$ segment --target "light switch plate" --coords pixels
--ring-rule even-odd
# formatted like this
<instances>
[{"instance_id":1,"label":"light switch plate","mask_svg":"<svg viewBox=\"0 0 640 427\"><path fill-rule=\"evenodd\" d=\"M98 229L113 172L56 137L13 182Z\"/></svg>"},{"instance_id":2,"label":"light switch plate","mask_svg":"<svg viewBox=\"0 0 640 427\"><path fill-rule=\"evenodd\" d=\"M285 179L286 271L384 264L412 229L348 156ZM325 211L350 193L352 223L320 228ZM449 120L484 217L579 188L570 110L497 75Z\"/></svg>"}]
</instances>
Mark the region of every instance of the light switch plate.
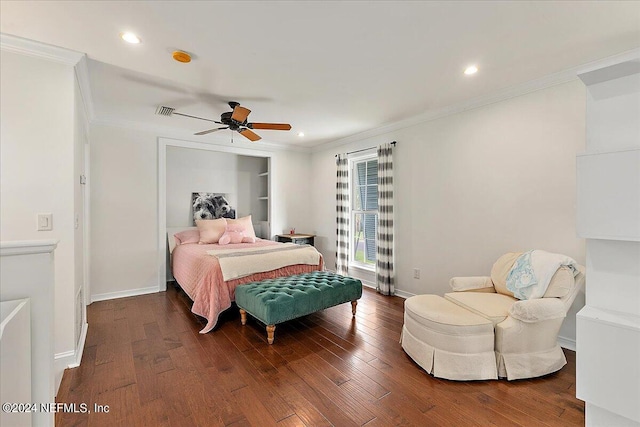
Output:
<instances>
[{"instance_id":1,"label":"light switch plate","mask_svg":"<svg viewBox=\"0 0 640 427\"><path fill-rule=\"evenodd\" d=\"M51 213L47 213L45 214L37 214L37 230L40 231L52 231L53 227L52 220L52 215Z\"/></svg>"}]
</instances>

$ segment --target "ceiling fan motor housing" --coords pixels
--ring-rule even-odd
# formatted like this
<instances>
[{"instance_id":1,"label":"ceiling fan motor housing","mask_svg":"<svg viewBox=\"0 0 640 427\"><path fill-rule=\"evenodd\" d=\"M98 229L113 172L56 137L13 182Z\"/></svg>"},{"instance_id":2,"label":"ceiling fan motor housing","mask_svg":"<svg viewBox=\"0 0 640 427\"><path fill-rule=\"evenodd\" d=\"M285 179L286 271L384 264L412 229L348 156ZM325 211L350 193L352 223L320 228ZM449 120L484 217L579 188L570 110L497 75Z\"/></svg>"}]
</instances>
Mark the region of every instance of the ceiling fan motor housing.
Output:
<instances>
[{"instance_id":1,"label":"ceiling fan motor housing","mask_svg":"<svg viewBox=\"0 0 640 427\"><path fill-rule=\"evenodd\" d=\"M221 122L224 124L228 125L232 123L231 116L232 116L232 112L226 112L221 114Z\"/></svg>"},{"instance_id":2,"label":"ceiling fan motor housing","mask_svg":"<svg viewBox=\"0 0 640 427\"><path fill-rule=\"evenodd\" d=\"M242 123L232 119L232 116L233 112L226 112L221 114L221 122L226 125L232 130L237 130L242 126L246 124L246 120Z\"/></svg>"}]
</instances>

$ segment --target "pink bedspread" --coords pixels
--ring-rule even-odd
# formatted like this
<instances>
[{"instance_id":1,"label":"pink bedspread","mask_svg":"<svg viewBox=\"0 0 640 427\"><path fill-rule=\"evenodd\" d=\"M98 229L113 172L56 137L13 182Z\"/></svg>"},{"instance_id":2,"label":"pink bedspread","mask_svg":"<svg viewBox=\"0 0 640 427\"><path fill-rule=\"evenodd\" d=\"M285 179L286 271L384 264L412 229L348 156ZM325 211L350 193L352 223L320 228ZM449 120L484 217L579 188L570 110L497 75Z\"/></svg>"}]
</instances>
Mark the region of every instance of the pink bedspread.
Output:
<instances>
[{"instance_id":1,"label":"pink bedspread","mask_svg":"<svg viewBox=\"0 0 640 427\"><path fill-rule=\"evenodd\" d=\"M319 265L308 265L298 264L266 272L259 273L233 280L224 281L217 258L207 254L208 250L237 248L242 249L251 247L276 245L281 244L268 240L257 239L256 243L221 246L217 244L204 245L194 244L185 244L176 247L172 254L172 272L178 283L193 301L192 312L207 319L207 325L199 332L204 334L214 328L221 312L229 308L235 299L235 290L236 286L246 283L272 278L287 276L323 269L323 261L321 256Z\"/></svg>"}]
</instances>

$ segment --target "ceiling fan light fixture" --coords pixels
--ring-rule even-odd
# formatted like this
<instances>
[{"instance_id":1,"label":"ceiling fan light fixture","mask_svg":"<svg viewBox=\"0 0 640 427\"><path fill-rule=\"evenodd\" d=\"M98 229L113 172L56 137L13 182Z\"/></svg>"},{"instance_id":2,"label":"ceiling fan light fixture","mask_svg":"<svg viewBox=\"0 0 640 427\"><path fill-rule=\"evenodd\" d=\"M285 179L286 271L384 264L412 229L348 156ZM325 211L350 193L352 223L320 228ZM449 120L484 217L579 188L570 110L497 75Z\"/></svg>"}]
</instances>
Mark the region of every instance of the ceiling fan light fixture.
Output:
<instances>
[{"instance_id":1,"label":"ceiling fan light fixture","mask_svg":"<svg viewBox=\"0 0 640 427\"><path fill-rule=\"evenodd\" d=\"M141 43L141 39L135 34L131 32L122 32L121 34L120 32L120 37L125 41L132 44L139 44Z\"/></svg>"},{"instance_id":2,"label":"ceiling fan light fixture","mask_svg":"<svg viewBox=\"0 0 640 427\"><path fill-rule=\"evenodd\" d=\"M304 132L298 132L298 136L300 137L304 137L305 136Z\"/></svg>"},{"instance_id":3,"label":"ceiling fan light fixture","mask_svg":"<svg viewBox=\"0 0 640 427\"><path fill-rule=\"evenodd\" d=\"M191 55L183 51L174 51L172 54L173 59L178 62L184 63L188 63L191 62Z\"/></svg>"}]
</instances>

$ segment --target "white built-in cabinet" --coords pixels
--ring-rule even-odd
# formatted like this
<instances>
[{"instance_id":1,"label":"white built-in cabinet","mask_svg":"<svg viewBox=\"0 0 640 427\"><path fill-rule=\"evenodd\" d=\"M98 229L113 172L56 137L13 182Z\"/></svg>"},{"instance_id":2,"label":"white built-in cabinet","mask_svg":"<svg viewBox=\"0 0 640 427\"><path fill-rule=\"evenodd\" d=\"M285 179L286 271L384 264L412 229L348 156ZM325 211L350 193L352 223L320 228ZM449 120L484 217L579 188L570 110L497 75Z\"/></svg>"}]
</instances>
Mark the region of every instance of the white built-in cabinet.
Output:
<instances>
[{"instance_id":1,"label":"white built-in cabinet","mask_svg":"<svg viewBox=\"0 0 640 427\"><path fill-rule=\"evenodd\" d=\"M257 174L259 175L257 176L264 179L261 180L260 186L261 190L259 194L261 194L258 198L259 200L268 201L269 199L268 191L269 173L268 171Z\"/></svg>"},{"instance_id":2,"label":"white built-in cabinet","mask_svg":"<svg viewBox=\"0 0 640 427\"><path fill-rule=\"evenodd\" d=\"M628 61L580 74L587 90L587 131L586 152L577 156L577 236L587 239L586 305L577 315L577 397L586 402L586 426L640 426L640 160L640 54Z\"/></svg>"},{"instance_id":3,"label":"white built-in cabinet","mask_svg":"<svg viewBox=\"0 0 640 427\"><path fill-rule=\"evenodd\" d=\"M270 182L271 178L270 163L270 158L266 157L250 156L239 155L237 160L238 180L238 216L251 215L254 228L257 237L269 239L271 234L270 226L271 206Z\"/></svg>"},{"instance_id":4,"label":"white built-in cabinet","mask_svg":"<svg viewBox=\"0 0 640 427\"><path fill-rule=\"evenodd\" d=\"M591 239L623 240L640 242L640 148L623 150L581 154L577 156L577 197L578 205L577 232L579 237Z\"/></svg>"},{"instance_id":5,"label":"white built-in cabinet","mask_svg":"<svg viewBox=\"0 0 640 427\"><path fill-rule=\"evenodd\" d=\"M259 231L256 227L257 236L262 238L269 239L271 234L270 229L270 208L271 204L270 189L270 159L267 158L262 159L263 171L258 174L258 200L259 204L256 213L256 217L252 220L258 225Z\"/></svg>"}]
</instances>

